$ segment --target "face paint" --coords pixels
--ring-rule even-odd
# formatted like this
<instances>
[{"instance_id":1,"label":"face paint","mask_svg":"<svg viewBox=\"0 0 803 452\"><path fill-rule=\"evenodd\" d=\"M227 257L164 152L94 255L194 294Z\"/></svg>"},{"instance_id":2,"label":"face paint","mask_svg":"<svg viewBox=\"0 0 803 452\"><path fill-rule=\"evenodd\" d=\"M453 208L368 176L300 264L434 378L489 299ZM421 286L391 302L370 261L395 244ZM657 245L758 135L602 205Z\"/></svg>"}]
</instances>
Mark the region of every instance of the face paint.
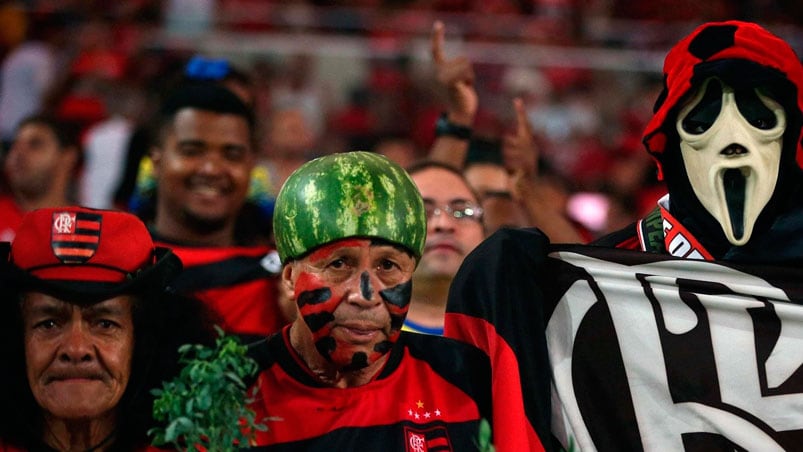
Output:
<instances>
[{"instance_id":1,"label":"face paint","mask_svg":"<svg viewBox=\"0 0 803 452\"><path fill-rule=\"evenodd\" d=\"M376 362L389 352L398 337L409 306L411 295L411 276L416 262L406 252L383 243L373 243L364 239L348 239L332 243L315 251L297 264L298 271L294 286L294 293L301 317L312 333L312 341L318 353L344 371L358 370Z\"/></svg>"},{"instance_id":2,"label":"face paint","mask_svg":"<svg viewBox=\"0 0 803 452\"><path fill-rule=\"evenodd\" d=\"M680 111L676 125L679 134L681 152L688 177L695 194L703 206L719 223L728 241L734 245L741 246L748 242L758 217L771 198L778 179L783 135L786 125L786 115L781 105L754 89L736 91L714 77L705 81L691 102Z\"/></svg>"},{"instance_id":3,"label":"face paint","mask_svg":"<svg viewBox=\"0 0 803 452\"><path fill-rule=\"evenodd\" d=\"M316 262L328 259L334 253L340 249L346 247L357 247L362 246L365 240L355 239L345 239L324 245L309 254L308 260L311 262Z\"/></svg>"},{"instance_id":4,"label":"face paint","mask_svg":"<svg viewBox=\"0 0 803 452\"><path fill-rule=\"evenodd\" d=\"M302 272L295 284L295 296L301 315L316 338L327 336L331 329L330 323L335 319L333 313L342 298L342 293L337 296L318 272ZM353 239L347 239L324 246L311 253L307 260L313 264L325 261L341 248L360 246L362 241Z\"/></svg>"},{"instance_id":5,"label":"face paint","mask_svg":"<svg viewBox=\"0 0 803 452\"><path fill-rule=\"evenodd\" d=\"M363 297L370 300L373 296L373 291L370 282L370 276L367 272L363 272L360 277L360 289Z\"/></svg>"},{"instance_id":6,"label":"face paint","mask_svg":"<svg viewBox=\"0 0 803 452\"><path fill-rule=\"evenodd\" d=\"M328 334L328 330L324 328L334 320L333 312L339 302L338 298L333 296L332 288L325 286L324 282L317 275L313 273L302 272L299 276L295 288L295 295L300 314L309 327L314 336Z\"/></svg>"},{"instance_id":7,"label":"face paint","mask_svg":"<svg viewBox=\"0 0 803 452\"><path fill-rule=\"evenodd\" d=\"M391 329L395 331L397 337L400 332L408 311L411 299L412 287L412 280L390 288L380 291L380 296L387 304L391 317Z\"/></svg>"}]
</instances>

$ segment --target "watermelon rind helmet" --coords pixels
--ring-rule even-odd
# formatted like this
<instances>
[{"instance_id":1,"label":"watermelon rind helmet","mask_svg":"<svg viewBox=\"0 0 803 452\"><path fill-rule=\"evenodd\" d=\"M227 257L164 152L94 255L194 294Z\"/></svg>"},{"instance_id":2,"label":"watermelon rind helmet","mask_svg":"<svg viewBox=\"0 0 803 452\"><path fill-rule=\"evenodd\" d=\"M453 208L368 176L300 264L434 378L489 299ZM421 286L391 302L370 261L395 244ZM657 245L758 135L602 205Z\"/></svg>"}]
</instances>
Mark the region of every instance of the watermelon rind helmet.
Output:
<instances>
[{"instance_id":1,"label":"watermelon rind helmet","mask_svg":"<svg viewBox=\"0 0 803 452\"><path fill-rule=\"evenodd\" d=\"M415 184L403 168L383 156L370 152L354 151L333 154L311 160L300 167L285 182L276 199L273 223L276 245L282 263L302 257L317 247L338 240L351 237L378 238L407 249L418 261L422 253L426 237L426 214L422 198Z\"/></svg>"}]
</instances>

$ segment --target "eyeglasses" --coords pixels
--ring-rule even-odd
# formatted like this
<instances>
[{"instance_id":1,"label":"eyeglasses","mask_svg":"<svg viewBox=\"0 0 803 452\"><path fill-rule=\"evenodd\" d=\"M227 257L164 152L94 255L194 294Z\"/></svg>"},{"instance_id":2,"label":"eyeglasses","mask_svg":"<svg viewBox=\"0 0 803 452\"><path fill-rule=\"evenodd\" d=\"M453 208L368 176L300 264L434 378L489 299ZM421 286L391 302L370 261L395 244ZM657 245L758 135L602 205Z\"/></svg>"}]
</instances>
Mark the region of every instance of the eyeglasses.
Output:
<instances>
[{"instance_id":1,"label":"eyeglasses","mask_svg":"<svg viewBox=\"0 0 803 452\"><path fill-rule=\"evenodd\" d=\"M483 214L483 209L469 202L460 200L452 201L445 205L440 207L435 205L432 201L425 200L424 202L427 219L430 220L434 217L444 213L451 215L454 218L458 220L468 220L481 221Z\"/></svg>"}]
</instances>

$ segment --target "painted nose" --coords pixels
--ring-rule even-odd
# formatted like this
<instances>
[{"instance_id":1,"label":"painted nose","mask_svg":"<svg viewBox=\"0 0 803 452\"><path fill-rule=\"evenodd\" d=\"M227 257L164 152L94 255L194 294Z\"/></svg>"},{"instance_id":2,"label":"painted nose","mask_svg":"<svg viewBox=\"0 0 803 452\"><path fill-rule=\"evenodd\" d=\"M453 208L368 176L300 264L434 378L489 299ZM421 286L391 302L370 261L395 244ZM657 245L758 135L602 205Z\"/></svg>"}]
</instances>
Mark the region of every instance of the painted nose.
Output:
<instances>
[{"instance_id":1,"label":"painted nose","mask_svg":"<svg viewBox=\"0 0 803 452\"><path fill-rule=\"evenodd\" d=\"M353 303L368 307L376 305L380 303L381 299L376 292L376 285L368 271L363 271L358 278L355 278L355 287L352 288L349 300Z\"/></svg>"}]
</instances>

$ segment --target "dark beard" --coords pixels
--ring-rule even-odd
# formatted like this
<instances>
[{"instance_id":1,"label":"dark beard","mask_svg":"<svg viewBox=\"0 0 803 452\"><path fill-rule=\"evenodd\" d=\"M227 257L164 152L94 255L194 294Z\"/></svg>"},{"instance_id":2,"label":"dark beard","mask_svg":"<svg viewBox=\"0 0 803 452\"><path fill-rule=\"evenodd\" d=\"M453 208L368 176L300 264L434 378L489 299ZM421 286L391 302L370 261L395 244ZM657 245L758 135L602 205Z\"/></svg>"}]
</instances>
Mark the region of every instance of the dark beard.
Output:
<instances>
[{"instance_id":1,"label":"dark beard","mask_svg":"<svg viewBox=\"0 0 803 452\"><path fill-rule=\"evenodd\" d=\"M185 209L184 208L182 215L185 225L191 230L201 234L212 234L210 233L218 232L226 227L228 220L225 216L218 218L208 218L199 216Z\"/></svg>"}]
</instances>

